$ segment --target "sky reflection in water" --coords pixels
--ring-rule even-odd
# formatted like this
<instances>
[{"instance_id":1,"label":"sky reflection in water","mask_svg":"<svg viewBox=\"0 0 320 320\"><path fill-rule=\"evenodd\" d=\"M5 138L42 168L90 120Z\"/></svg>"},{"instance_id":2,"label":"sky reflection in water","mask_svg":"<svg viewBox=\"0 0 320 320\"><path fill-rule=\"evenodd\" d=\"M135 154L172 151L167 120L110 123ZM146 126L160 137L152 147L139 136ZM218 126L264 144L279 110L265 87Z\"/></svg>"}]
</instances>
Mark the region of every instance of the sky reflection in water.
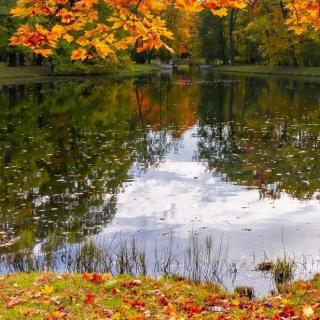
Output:
<instances>
[{"instance_id":1,"label":"sky reflection in water","mask_svg":"<svg viewBox=\"0 0 320 320\"><path fill-rule=\"evenodd\" d=\"M102 234L110 237L110 233L120 233L133 235L143 243L147 243L150 255L154 255L153 248L157 237L159 242L169 237L172 231L178 247L182 249L190 237L190 232L195 232L204 238L208 234L213 236L214 241L218 243L223 237L224 246L228 247L229 261L237 261L239 268L243 262L243 272L240 271L235 283L231 283L231 278L226 277L223 281L225 285L233 287L237 284L248 283L256 287L257 292L266 293L273 287L270 281L262 281L253 271L255 264L263 260L265 254L269 257L283 256L283 252L301 262L306 258L308 262L307 272L300 275L304 278L309 270L318 271L318 264L313 262L319 255L318 239L320 238L320 211L319 200L315 199L304 201L293 198L284 192L280 199L261 198L257 188L249 188L224 182L219 175L208 171L206 163L193 161L197 140L196 133L198 128L194 127L183 134L181 148L178 153L171 153L167 155L166 161L155 168L150 168L146 173L135 176L134 182L126 185L124 192L119 195L117 207L117 214L110 225L103 230ZM168 240L165 240L164 249L168 244Z\"/></svg>"}]
</instances>

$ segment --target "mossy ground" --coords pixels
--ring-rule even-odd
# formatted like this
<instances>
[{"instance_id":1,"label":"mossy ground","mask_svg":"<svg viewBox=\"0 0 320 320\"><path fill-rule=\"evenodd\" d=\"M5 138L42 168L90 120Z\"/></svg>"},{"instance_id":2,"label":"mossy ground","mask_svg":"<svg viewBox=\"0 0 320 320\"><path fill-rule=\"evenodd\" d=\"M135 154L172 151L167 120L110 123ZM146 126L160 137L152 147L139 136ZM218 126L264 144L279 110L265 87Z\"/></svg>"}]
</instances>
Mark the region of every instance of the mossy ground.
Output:
<instances>
[{"instance_id":1,"label":"mossy ground","mask_svg":"<svg viewBox=\"0 0 320 320\"><path fill-rule=\"evenodd\" d=\"M157 280L145 277L135 278L128 276L121 276L113 277L109 275L87 274L79 275L47 273L49 274L17 274L2 276L0 280L0 319L12 320L19 319L44 319L48 320L63 319L186 319L320 319L320 276L316 276L312 281L304 282L300 281L284 288L282 293L259 300L251 301L236 294L227 293L215 285L196 285L184 280L165 279Z\"/></svg>"}]
</instances>

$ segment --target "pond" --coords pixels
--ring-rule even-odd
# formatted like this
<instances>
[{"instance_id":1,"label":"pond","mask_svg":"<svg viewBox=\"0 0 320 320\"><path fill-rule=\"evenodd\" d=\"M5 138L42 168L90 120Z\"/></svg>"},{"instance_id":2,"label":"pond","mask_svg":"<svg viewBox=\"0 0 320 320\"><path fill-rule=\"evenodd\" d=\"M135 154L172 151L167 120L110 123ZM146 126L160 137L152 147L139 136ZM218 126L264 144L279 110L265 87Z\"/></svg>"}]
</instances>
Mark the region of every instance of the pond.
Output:
<instances>
[{"instance_id":1,"label":"pond","mask_svg":"<svg viewBox=\"0 0 320 320\"><path fill-rule=\"evenodd\" d=\"M60 271L68 269L67 256L75 256L80 248L90 251L88 240L107 246L116 256L116 262L109 261L117 271L123 271L118 262L134 250L149 273L176 273L196 279L208 277L230 288L240 284L254 286L258 293L265 294L274 288L274 281L254 269L259 262L285 256L298 262L297 278L318 271L320 227L320 82L301 78L270 77L212 73L207 71L187 73L161 73L124 79L97 78L93 79L54 80L44 83L1 86L0 92L0 236L1 272L24 270L50 246L51 258L60 252L62 256L51 266ZM122 254L115 253L115 242ZM27 252L32 252L33 256L22 256ZM210 260L210 268L203 267Z\"/></svg>"}]
</instances>

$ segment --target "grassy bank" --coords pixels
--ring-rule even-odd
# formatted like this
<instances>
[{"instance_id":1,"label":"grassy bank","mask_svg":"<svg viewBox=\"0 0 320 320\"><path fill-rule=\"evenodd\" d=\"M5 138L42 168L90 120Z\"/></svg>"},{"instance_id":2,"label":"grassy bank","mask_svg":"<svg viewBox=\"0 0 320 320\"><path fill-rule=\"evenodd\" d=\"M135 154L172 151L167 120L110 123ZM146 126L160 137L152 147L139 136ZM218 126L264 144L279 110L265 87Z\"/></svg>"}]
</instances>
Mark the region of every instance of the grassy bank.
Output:
<instances>
[{"instance_id":1,"label":"grassy bank","mask_svg":"<svg viewBox=\"0 0 320 320\"><path fill-rule=\"evenodd\" d=\"M96 74L95 73L81 74L67 75L69 74L64 75L53 73L52 74L50 66L34 66L12 67L8 67L0 63L0 84L12 84L29 82L40 81L44 81L52 78L67 77L73 76L78 77L89 77ZM118 72L111 73L105 74L102 73L98 76L113 75L133 76L135 75L151 73L160 69L159 65L152 65L154 64L146 65L134 64L131 70L122 70Z\"/></svg>"},{"instance_id":2,"label":"grassy bank","mask_svg":"<svg viewBox=\"0 0 320 320\"><path fill-rule=\"evenodd\" d=\"M8 67L3 64L0 64L0 82L4 82L12 80L27 79L25 80L37 79L41 78L48 77L50 73L50 67L44 66L35 66L13 67Z\"/></svg>"},{"instance_id":3,"label":"grassy bank","mask_svg":"<svg viewBox=\"0 0 320 320\"><path fill-rule=\"evenodd\" d=\"M282 289L282 293L259 300L250 300L240 293L244 291L239 289L237 293L227 293L215 285L196 285L180 279L163 279L158 281L150 278L133 278L129 276L112 277L111 275L87 274L78 275L64 274L60 275L52 274L17 274L0 277L0 319L12 320L17 319L44 319L48 320L69 319L181 319L306 319L319 319L320 313L319 297L320 293L320 276L316 276L312 281L295 283Z\"/></svg>"},{"instance_id":4,"label":"grassy bank","mask_svg":"<svg viewBox=\"0 0 320 320\"><path fill-rule=\"evenodd\" d=\"M304 76L304 77L309 76L316 77L320 77L320 67L273 67L269 66L251 65L235 65L233 66L219 66L211 68L215 71L218 71L238 73L256 74L279 75Z\"/></svg>"}]
</instances>

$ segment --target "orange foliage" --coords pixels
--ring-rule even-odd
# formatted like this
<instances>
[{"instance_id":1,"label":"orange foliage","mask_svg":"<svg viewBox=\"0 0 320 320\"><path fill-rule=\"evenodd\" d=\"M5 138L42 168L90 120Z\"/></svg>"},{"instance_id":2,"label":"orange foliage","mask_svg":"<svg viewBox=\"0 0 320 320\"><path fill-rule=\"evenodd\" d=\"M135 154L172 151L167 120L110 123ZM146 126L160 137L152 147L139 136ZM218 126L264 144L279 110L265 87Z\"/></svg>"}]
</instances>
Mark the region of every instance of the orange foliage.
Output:
<instances>
[{"instance_id":1,"label":"orange foliage","mask_svg":"<svg viewBox=\"0 0 320 320\"><path fill-rule=\"evenodd\" d=\"M86 60L98 56L105 58L129 47L134 46L139 41L142 45L138 46L140 51L155 48L164 47L172 51L170 47L166 44L166 40L173 38L172 32L167 29L165 19L163 18L166 8L173 5L177 8L194 13L199 12L204 9L210 9L213 13L221 16L227 15L227 8L244 9L250 1L246 0L207 0L203 1L191 0L103 0L113 13L106 21L99 21L98 0L18 0L16 7L11 11L14 16L22 18L31 18L35 17L39 19L28 19L26 24L21 25L11 39L11 45L20 45L30 48L35 52L44 56L50 56L57 46L58 41L66 41L76 45L71 58L75 60ZM293 0L289 2L288 8L292 14L288 21L289 27L299 33L311 25L315 28L320 29L319 15L320 11L320 1Z\"/></svg>"},{"instance_id":2,"label":"orange foliage","mask_svg":"<svg viewBox=\"0 0 320 320\"><path fill-rule=\"evenodd\" d=\"M172 34L166 27L165 21L162 17L166 8L172 4L172 0L102 0L112 9L113 13L104 23L98 20L98 0L18 0L16 7L12 11L13 15L21 18L34 17L41 17L41 20L30 19L27 23L19 27L16 33L11 39L11 45L20 45L25 46L40 54L50 56L60 40L76 43L78 48L72 53L72 59L77 60L92 59L95 54L103 58L134 45L139 40L142 44L138 50L164 47L171 50L164 41L172 38ZM226 7L245 8L245 0L210 0L200 3L196 0L177 0L175 5L179 8L191 11L199 11L207 7L217 14L225 14ZM118 35L121 29L122 34Z\"/></svg>"},{"instance_id":3,"label":"orange foliage","mask_svg":"<svg viewBox=\"0 0 320 320\"><path fill-rule=\"evenodd\" d=\"M287 7L291 13L290 18L286 21L290 29L294 31L298 34L305 32L310 26L317 30L320 29L320 0L292 0L288 3Z\"/></svg>"}]
</instances>

